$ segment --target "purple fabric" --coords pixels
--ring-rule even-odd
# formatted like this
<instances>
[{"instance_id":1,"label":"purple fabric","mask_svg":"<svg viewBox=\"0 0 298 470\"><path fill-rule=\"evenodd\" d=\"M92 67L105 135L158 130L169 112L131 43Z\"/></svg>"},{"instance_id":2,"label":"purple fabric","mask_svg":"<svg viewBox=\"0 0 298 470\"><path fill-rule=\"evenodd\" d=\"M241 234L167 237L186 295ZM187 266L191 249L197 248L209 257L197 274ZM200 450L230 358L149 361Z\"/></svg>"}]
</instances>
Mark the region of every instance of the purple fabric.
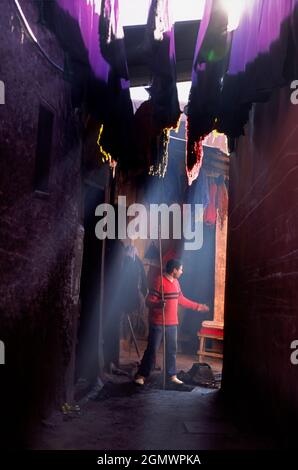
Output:
<instances>
[{"instance_id":1,"label":"purple fabric","mask_svg":"<svg viewBox=\"0 0 298 470\"><path fill-rule=\"evenodd\" d=\"M181 114L178 99L176 83L175 46L174 39L174 27L169 10L170 0L152 0L150 5L147 23L147 52L149 65L152 76L152 85L150 88L150 95L153 106L153 113L157 129L161 130L165 128L175 127Z\"/></svg>"},{"instance_id":2,"label":"purple fabric","mask_svg":"<svg viewBox=\"0 0 298 470\"><path fill-rule=\"evenodd\" d=\"M54 25L58 30L57 34L66 50L71 56L76 83L79 90L84 89L86 102L90 113L98 122L103 123L104 127L101 142L104 149L111 154L113 159L120 162L121 168L132 168L134 164L133 108L130 97L127 67L124 47L123 30L119 22L119 15L118 0L56 0L54 12Z\"/></svg>"},{"instance_id":3,"label":"purple fabric","mask_svg":"<svg viewBox=\"0 0 298 470\"><path fill-rule=\"evenodd\" d=\"M247 64L253 62L259 54L269 51L271 44L279 38L281 25L284 20L293 12L297 0L251 0L245 3L245 8L242 14L238 28L234 31L228 74L235 74L245 71Z\"/></svg>"},{"instance_id":4,"label":"purple fabric","mask_svg":"<svg viewBox=\"0 0 298 470\"><path fill-rule=\"evenodd\" d=\"M99 29L101 13L101 2L97 0L57 0L58 5L65 11L69 13L73 19L75 19L79 25L83 41L87 51L90 65L96 77L107 83L111 67L101 51L99 39ZM119 14L118 0L103 0L104 4L102 6L104 14L101 20L106 22L109 30L109 35L105 38L108 47L113 41L123 36L123 29L119 23L118 12ZM121 85L123 89L129 87L129 83L126 77L121 77Z\"/></svg>"},{"instance_id":5,"label":"purple fabric","mask_svg":"<svg viewBox=\"0 0 298 470\"><path fill-rule=\"evenodd\" d=\"M101 79L102 81L107 82L110 68L108 64L104 59L100 51L98 33L100 12L96 6L96 2L93 0L57 0L58 5L65 11L67 12L78 22L84 44L88 52L89 62L91 67L97 78Z\"/></svg>"},{"instance_id":6,"label":"purple fabric","mask_svg":"<svg viewBox=\"0 0 298 470\"><path fill-rule=\"evenodd\" d=\"M248 109L247 105L253 102L266 101L269 97L272 89L286 85L285 68L285 62L288 50L290 27L290 17L298 0L253 0L245 3L245 8L238 28L234 31L228 70L224 80L222 104L230 111L234 108L243 104L247 106L241 120L238 115L238 121L246 122Z\"/></svg>"},{"instance_id":7,"label":"purple fabric","mask_svg":"<svg viewBox=\"0 0 298 470\"><path fill-rule=\"evenodd\" d=\"M100 43L100 49L104 58L110 65L116 75L121 78L121 86L123 90L129 88L128 72L124 42L124 34L123 29L119 21L119 4L118 0L103 0L101 6L101 11L99 23Z\"/></svg>"},{"instance_id":8,"label":"purple fabric","mask_svg":"<svg viewBox=\"0 0 298 470\"><path fill-rule=\"evenodd\" d=\"M192 84L193 86L197 84L197 76L198 78L197 72L200 70L204 70L206 66L205 62L201 63L197 59L199 55L199 52L201 48L209 25L212 9L213 0L206 0L205 5L203 16L200 25L195 50L193 67L192 74Z\"/></svg>"}]
</instances>

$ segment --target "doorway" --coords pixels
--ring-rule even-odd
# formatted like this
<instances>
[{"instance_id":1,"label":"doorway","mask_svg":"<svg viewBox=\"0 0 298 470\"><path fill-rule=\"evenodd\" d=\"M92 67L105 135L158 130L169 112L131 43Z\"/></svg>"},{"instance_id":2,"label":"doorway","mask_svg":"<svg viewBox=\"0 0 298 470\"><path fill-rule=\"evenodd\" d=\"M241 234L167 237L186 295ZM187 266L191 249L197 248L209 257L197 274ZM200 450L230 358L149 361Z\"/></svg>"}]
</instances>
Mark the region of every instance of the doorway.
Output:
<instances>
[{"instance_id":1,"label":"doorway","mask_svg":"<svg viewBox=\"0 0 298 470\"><path fill-rule=\"evenodd\" d=\"M105 189L90 182L84 184L84 228L85 230L82 269L80 287L80 315L77 342L75 375L76 381L80 378L86 379L87 383L92 383L98 377L100 370L100 360L103 360L103 355L100 351L100 295L101 275L102 241L97 238L95 234L95 227L96 223L95 212L97 205L105 202Z\"/></svg>"}]
</instances>

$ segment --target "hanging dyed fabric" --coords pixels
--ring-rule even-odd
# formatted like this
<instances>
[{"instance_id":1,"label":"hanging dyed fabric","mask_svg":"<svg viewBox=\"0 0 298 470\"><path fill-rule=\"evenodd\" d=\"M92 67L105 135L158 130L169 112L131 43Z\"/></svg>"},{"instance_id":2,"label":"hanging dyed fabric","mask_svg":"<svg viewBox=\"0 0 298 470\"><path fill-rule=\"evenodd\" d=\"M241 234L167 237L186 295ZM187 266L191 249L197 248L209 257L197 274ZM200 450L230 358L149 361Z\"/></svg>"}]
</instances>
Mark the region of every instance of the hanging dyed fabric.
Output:
<instances>
[{"instance_id":1,"label":"hanging dyed fabric","mask_svg":"<svg viewBox=\"0 0 298 470\"><path fill-rule=\"evenodd\" d=\"M110 152L115 160L119 160L121 168L127 170L132 168L134 164L133 125L133 108L130 96L129 88L130 84L129 81L124 40L124 32L119 20L119 0L102 0L101 5L101 11L99 25L99 40L101 53L110 66L108 85L109 104L108 117L105 127L105 132L109 141Z\"/></svg>"},{"instance_id":2,"label":"hanging dyed fabric","mask_svg":"<svg viewBox=\"0 0 298 470\"><path fill-rule=\"evenodd\" d=\"M124 42L124 32L122 26L119 21L119 4L118 0L103 0L101 4L101 11L99 25L99 35L100 49L103 56L113 69L114 73L118 75L122 79L121 84L123 88L129 88L128 72Z\"/></svg>"},{"instance_id":3,"label":"hanging dyed fabric","mask_svg":"<svg viewBox=\"0 0 298 470\"><path fill-rule=\"evenodd\" d=\"M228 193L224 178L222 175L217 178L217 187L216 204L218 211L218 215L221 228L223 227L224 222L227 217L228 213Z\"/></svg>"},{"instance_id":4,"label":"hanging dyed fabric","mask_svg":"<svg viewBox=\"0 0 298 470\"><path fill-rule=\"evenodd\" d=\"M119 21L119 13L118 0L57 0L52 2L44 2L47 15L47 23L54 32L66 53L70 64L72 74L71 78L74 85L77 100L84 100L87 111L98 124L98 134L103 124L103 129L100 138L102 148L123 166L131 165L126 159L132 155L133 115L133 110L129 92L129 85L125 51L123 29Z\"/></svg>"},{"instance_id":5,"label":"hanging dyed fabric","mask_svg":"<svg viewBox=\"0 0 298 470\"><path fill-rule=\"evenodd\" d=\"M234 30L228 69L223 82L220 117L219 118L218 129L226 133L229 137L236 138L244 134L244 126L248 121L252 103L268 101L273 91L277 88L284 86L296 77L295 66L297 54L297 48L292 48L291 34L292 28L291 16L298 0L251 0L245 3L238 28Z\"/></svg>"},{"instance_id":6,"label":"hanging dyed fabric","mask_svg":"<svg viewBox=\"0 0 298 470\"><path fill-rule=\"evenodd\" d=\"M215 225L216 221L217 213L216 201L217 191L217 185L213 178L211 179L210 177L209 186L209 203L207 207L204 212L204 218L203 216L204 223L208 224L209 225Z\"/></svg>"},{"instance_id":7,"label":"hanging dyed fabric","mask_svg":"<svg viewBox=\"0 0 298 470\"><path fill-rule=\"evenodd\" d=\"M187 139L186 168L189 186L197 178L201 167L203 155L203 150L202 141L216 126L218 112L220 103L221 81L226 69L229 49L230 45L230 35L227 31L227 15L222 8L220 0L206 0L204 14L200 25L194 58L192 77L192 83L187 111L187 130L186 135Z\"/></svg>"},{"instance_id":8,"label":"hanging dyed fabric","mask_svg":"<svg viewBox=\"0 0 298 470\"><path fill-rule=\"evenodd\" d=\"M150 148L151 162L149 166L149 174L163 177L166 172L168 160L168 146L170 134L170 129L177 128L181 113L179 105L176 82L174 31L173 23L170 17L169 4L169 0L152 0L150 6L147 24L146 42L145 48L152 77L152 83L149 89L150 99L152 106L152 118L153 122L151 128L154 129L154 135L152 136ZM148 131L144 128L144 132Z\"/></svg>"},{"instance_id":9,"label":"hanging dyed fabric","mask_svg":"<svg viewBox=\"0 0 298 470\"><path fill-rule=\"evenodd\" d=\"M202 168L199 175L194 184L189 187L187 187L186 192L187 204L191 204L191 211L192 217L195 217L195 204L202 204L204 211L208 207L210 199L209 192L209 187L208 178L206 172L204 168Z\"/></svg>"}]
</instances>

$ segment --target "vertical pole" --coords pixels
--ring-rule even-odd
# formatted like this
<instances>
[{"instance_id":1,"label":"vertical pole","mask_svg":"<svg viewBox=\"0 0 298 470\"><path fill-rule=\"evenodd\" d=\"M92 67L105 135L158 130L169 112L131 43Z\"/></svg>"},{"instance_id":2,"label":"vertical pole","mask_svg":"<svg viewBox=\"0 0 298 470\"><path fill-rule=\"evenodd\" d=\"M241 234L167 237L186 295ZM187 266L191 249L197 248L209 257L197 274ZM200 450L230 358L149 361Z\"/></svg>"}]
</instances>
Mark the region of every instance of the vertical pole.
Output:
<instances>
[{"instance_id":1,"label":"vertical pole","mask_svg":"<svg viewBox=\"0 0 298 470\"><path fill-rule=\"evenodd\" d=\"M103 377L104 361L104 351L103 346L104 342L103 335L103 309L104 287L104 281L105 259L105 249L106 247L105 240L106 239L102 240L101 260L101 264L100 287L100 295L99 318L99 328L98 351L99 376Z\"/></svg>"},{"instance_id":2,"label":"vertical pole","mask_svg":"<svg viewBox=\"0 0 298 470\"><path fill-rule=\"evenodd\" d=\"M98 346L98 354L99 376L101 377L103 376L104 362L104 350L103 346L104 342L103 333L103 314L104 292L104 285L105 263L106 239L102 239L101 259L101 263L100 286L100 292L99 315L99 323ZM105 188L105 203L110 203L110 170L109 168L107 182Z\"/></svg>"},{"instance_id":3,"label":"vertical pole","mask_svg":"<svg viewBox=\"0 0 298 470\"><path fill-rule=\"evenodd\" d=\"M160 217L158 221L159 226L158 229L159 243L160 265L161 287L161 295L163 304L162 308L163 326L163 388L165 391L166 373L166 347L165 326L165 313L164 298L163 277L163 270L162 253L161 232L160 221Z\"/></svg>"}]
</instances>

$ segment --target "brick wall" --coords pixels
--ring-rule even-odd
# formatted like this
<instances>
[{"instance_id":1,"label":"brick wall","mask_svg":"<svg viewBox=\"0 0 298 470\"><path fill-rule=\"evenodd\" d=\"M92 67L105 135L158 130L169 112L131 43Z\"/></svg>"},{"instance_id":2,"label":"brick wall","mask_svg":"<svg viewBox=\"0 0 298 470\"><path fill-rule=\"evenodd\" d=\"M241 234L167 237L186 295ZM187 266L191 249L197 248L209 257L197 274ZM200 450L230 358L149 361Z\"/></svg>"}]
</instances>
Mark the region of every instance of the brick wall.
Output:
<instances>
[{"instance_id":1,"label":"brick wall","mask_svg":"<svg viewBox=\"0 0 298 470\"><path fill-rule=\"evenodd\" d=\"M268 103L256 105L251 113L245 136L239 140L236 154L231 157L230 177L229 214L225 327L224 389L245 409L249 402L260 405L259 410L280 421L292 422L298 414L298 367L290 364L291 341L298 338L298 292L297 288L298 278L298 146L298 107L290 103L290 87L275 92Z\"/></svg>"},{"instance_id":2,"label":"brick wall","mask_svg":"<svg viewBox=\"0 0 298 470\"><path fill-rule=\"evenodd\" d=\"M0 237L0 339L5 342L6 364L1 370L4 379L1 383L1 391L5 393L1 407L9 412L10 422L5 429L5 434L9 442L11 430L15 440L8 445L17 446L17 430L26 432L27 424L46 417L53 406L63 403L71 393L72 379L71 365L74 352L74 341L76 337L77 307L72 296L73 279L76 254L76 241L81 207L80 144L77 134L75 115L71 105L71 89L61 73L51 66L27 37L17 16L12 2L7 2L6 7L1 9L0 28L1 60L0 65L0 79L5 85L5 105L0 106L0 208L1 214ZM48 190L44 193L37 192L34 188L39 111L41 103L54 116ZM63 66L63 54L52 34L38 22L37 2L21 1L21 5L36 37L52 60Z\"/></svg>"}]
</instances>

